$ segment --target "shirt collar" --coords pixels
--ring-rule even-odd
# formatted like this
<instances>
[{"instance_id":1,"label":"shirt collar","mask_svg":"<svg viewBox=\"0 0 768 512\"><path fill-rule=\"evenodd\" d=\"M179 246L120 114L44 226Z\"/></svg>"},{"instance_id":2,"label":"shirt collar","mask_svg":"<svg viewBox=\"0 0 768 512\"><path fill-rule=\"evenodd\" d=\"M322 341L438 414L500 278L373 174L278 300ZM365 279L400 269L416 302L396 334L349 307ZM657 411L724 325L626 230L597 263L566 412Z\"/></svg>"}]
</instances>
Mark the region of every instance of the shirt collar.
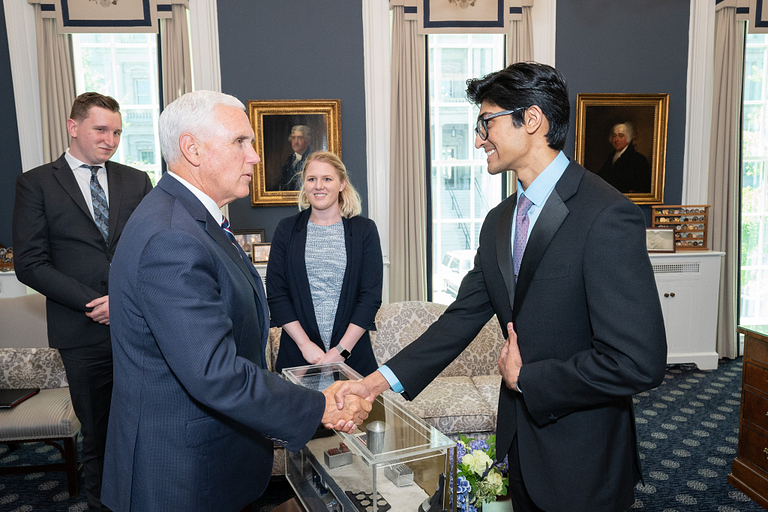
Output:
<instances>
[{"instance_id":1,"label":"shirt collar","mask_svg":"<svg viewBox=\"0 0 768 512\"><path fill-rule=\"evenodd\" d=\"M83 162L71 155L69 148L65 151L65 159L72 170L76 169L85 165L86 166L90 167L90 164ZM98 167L105 169L105 165L101 163Z\"/></svg>"},{"instance_id":2,"label":"shirt collar","mask_svg":"<svg viewBox=\"0 0 768 512\"><path fill-rule=\"evenodd\" d=\"M553 161L539 174L525 191L520 193L525 195L535 206L541 208L555 186L562 176L569 163L568 159L561 150ZM518 179L518 190L523 191L522 185Z\"/></svg>"},{"instance_id":3,"label":"shirt collar","mask_svg":"<svg viewBox=\"0 0 768 512\"><path fill-rule=\"evenodd\" d=\"M179 176L170 171L167 171L168 174L177 180L198 198L206 209L216 221L220 224L223 218L221 211L215 201L200 190Z\"/></svg>"}]
</instances>

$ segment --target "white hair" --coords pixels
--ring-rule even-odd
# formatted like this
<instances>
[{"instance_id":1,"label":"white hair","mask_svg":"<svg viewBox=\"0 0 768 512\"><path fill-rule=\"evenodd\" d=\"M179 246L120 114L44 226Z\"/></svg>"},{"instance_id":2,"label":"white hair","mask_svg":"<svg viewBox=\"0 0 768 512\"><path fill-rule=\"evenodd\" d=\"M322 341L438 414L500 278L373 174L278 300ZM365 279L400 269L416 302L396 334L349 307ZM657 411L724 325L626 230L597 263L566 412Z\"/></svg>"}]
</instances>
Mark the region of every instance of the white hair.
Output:
<instances>
[{"instance_id":1,"label":"white hair","mask_svg":"<svg viewBox=\"0 0 768 512\"><path fill-rule=\"evenodd\" d=\"M233 96L214 91L200 90L185 94L165 107L159 118L159 136L162 155L169 165L177 162L183 157L179 145L179 140L182 134L189 133L201 139L205 140L213 136L224 127L217 119L216 107L221 106L237 107L245 112L245 107L242 102Z\"/></svg>"},{"instance_id":2,"label":"white hair","mask_svg":"<svg viewBox=\"0 0 768 512\"><path fill-rule=\"evenodd\" d=\"M617 123L612 126L611 131L612 132L614 128L621 125L625 126L625 129L628 143L634 139L635 131L634 124L628 120L623 122ZM609 143L612 139L612 133L609 133Z\"/></svg>"}]
</instances>

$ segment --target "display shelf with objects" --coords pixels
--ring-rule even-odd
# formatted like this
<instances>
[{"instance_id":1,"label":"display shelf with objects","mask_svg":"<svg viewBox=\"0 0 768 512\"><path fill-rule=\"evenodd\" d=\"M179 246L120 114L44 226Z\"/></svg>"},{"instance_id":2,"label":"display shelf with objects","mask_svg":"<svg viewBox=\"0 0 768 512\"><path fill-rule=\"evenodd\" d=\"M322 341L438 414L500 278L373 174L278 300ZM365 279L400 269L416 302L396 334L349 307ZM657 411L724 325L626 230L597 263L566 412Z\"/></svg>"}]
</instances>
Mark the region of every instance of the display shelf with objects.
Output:
<instances>
[{"instance_id":1,"label":"display shelf with objects","mask_svg":"<svg viewBox=\"0 0 768 512\"><path fill-rule=\"evenodd\" d=\"M649 255L653 269L663 313L668 345L667 364L695 363L699 369L716 369L719 359L716 349L716 339L721 261L725 253L712 251L680 253L655 253Z\"/></svg>"},{"instance_id":2,"label":"display shelf with objects","mask_svg":"<svg viewBox=\"0 0 768 512\"><path fill-rule=\"evenodd\" d=\"M353 433L316 437L297 453L288 453L286 460L286 475L298 498L307 511L357 512L362 511L384 512L409 510L428 512L455 511L455 451L456 443L392 400L388 392L376 398L366 421ZM343 362L283 369L283 376L290 382L321 391L337 380L355 380L362 378Z\"/></svg>"},{"instance_id":3,"label":"display shelf with objects","mask_svg":"<svg viewBox=\"0 0 768 512\"><path fill-rule=\"evenodd\" d=\"M707 250L708 244L708 217L709 205L655 205L651 207L653 227L675 228L675 247L677 251L696 251Z\"/></svg>"}]
</instances>

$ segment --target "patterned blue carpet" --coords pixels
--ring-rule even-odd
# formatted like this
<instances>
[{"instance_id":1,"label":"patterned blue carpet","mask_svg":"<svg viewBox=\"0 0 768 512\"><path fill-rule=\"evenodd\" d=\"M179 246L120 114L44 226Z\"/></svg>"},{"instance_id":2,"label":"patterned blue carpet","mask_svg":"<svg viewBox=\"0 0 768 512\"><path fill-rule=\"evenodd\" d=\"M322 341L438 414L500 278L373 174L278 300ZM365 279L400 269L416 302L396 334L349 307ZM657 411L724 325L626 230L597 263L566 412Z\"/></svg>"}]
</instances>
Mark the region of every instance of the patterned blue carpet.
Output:
<instances>
[{"instance_id":1,"label":"patterned blue carpet","mask_svg":"<svg viewBox=\"0 0 768 512\"><path fill-rule=\"evenodd\" d=\"M727 478L737 449L742 363L740 359L721 360L718 370L700 371L694 367L678 366L669 367L663 385L634 397L640 453L643 460L645 485L638 484L635 494L636 502L630 511L673 512L759 512L764 510L729 484ZM63 471L0 477L0 512L77 512L87 510L84 495L72 499L68 497L66 479ZM0 466L27 463L45 463L61 459L58 451L41 443L28 443L10 454L6 445L0 445ZM251 509L255 512L267 512L291 497L292 493L284 479L278 479L269 486L265 494Z\"/></svg>"}]
</instances>

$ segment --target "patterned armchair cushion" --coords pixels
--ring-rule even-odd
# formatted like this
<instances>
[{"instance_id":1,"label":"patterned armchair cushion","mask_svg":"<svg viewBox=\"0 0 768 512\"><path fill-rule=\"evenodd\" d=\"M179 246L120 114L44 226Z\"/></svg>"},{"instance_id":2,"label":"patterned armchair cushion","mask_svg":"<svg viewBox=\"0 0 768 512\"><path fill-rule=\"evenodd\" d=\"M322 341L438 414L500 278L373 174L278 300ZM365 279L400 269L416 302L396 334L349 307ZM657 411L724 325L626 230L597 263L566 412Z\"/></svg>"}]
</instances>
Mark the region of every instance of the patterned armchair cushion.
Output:
<instances>
[{"instance_id":1,"label":"patterned armchair cushion","mask_svg":"<svg viewBox=\"0 0 768 512\"><path fill-rule=\"evenodd\" d=\"M496 423L496 403L492 407L488 405L487 401L474 385L470 377L438 377L429 385L411 402L406 401L401 395L390 391L387 392L392 399L447 435L459 433L466 434L477 432L494 431Z\"/></svg>"},{"instance_id":2,"label":"patterned armchair cushion","mask_svg":"<svg viewBox=\"0 0 768 512\"><path fill-rule=\"evenodd\" d=\"M427 302L411 301L409 302L398 302L382 305L376 317L377 331L371 333L374 353L378 363L382 364L420 336L447 309L445 305ZM494 316L481 330L472 342L439 376L444 377L452 377L493 374L498 375L497 361L505 340L497 321Z\"/></svg>"},{"instance_id":3,"label":"patterned armchair cushion","mask_svg":"<svg viewBox=\"0 0 768 512\"><path fill-rule=\"evenodd\" d=\"M47 348L0 348L0 388L7 389L38 387L42 389L68 387L65 370L58 350L46 347Z\"/></svg>"},{"instance_id":4,"label":"patterned armchair cushion","mask_svg":"<svg viewBox=\"0 0 768 512\"><path fill-rule=\"evenodd\" d=\"M486 405L496 412L498 406L500 390L502 379L500 374L495 374L493 375L482 375L470 377L478 391L485 401Z\"/></svg>"}]
</instances>

